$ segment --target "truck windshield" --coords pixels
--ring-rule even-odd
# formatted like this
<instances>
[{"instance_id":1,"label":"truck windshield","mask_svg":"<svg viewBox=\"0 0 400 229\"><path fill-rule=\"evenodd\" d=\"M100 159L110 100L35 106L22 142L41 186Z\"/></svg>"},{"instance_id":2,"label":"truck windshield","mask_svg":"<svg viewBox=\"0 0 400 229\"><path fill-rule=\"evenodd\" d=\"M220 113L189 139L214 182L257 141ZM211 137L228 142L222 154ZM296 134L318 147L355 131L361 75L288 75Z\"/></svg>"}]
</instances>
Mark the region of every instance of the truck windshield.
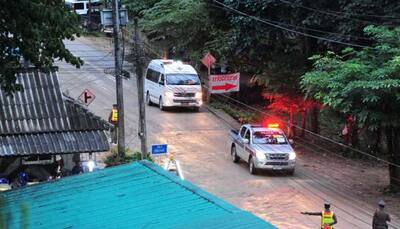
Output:
<instances>
[{"instance_id":1,"label":"truck windshield","mask_svg":"<svg viewBox=\"0 0 400 229\"><path fill-rule=\"evenodd\" d=\"M266 131L258 131L253 133L253 143L256 144L288 144L284 135L280 134L277 134Z\"/></svg>"},{"instance_id":2,"label":"truck windshield","mask_svg":"<svg viewBox=\"0 0 400 229\"><path fill-rule=\"evenodd\" d=\"M166 75L166 81L167 85L200 85L200 81L198 76L194 74L170 74Z\"/></svg>"}]
</instances>

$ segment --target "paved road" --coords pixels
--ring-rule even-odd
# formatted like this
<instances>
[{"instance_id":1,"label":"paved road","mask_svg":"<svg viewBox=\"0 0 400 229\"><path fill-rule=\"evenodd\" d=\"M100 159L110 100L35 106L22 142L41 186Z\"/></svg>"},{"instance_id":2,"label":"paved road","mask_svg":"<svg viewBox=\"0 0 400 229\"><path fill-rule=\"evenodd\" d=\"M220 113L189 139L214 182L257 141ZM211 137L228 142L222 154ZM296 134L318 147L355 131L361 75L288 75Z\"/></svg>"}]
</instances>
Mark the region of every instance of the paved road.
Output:
<instances>
[{"instance_id":1,"label":"paved road","mask_svg":"<svg viewBox=\"0 0 400 229\"><path fill-rule=\"evenodd\" d=\"M246 164L233 164L230 159L228 142L230 126L218 117L204 109L198 113L182 110L177 110L162 112L155 107L146 107L149 138L149 144L156 143L167 143L170 150L181 163L187 179L219 197L237 206L253 213L281 228L319 228L320 217L304 216L298 213L302 211L321 211L325 198L334 204L333 210L337 213L339 223L336 228L342 229L357 228L371 228L370 223L372 218L373 206L361 201L348 190L332 184L326 179L311 173L301 166L301 155L295 176L291 177L267 174L253 176L248 173ZM115 80L109 75L104 74L103 69L113 65L113 58L110 52L110 43L81 38L71 43L65 43L76 55L82 56L86 63L81 69L77 70L63 63L59 63L60 69L59 74L63 91L76 98L86 88L95 93L96 99L88 108L101 117L107 119L111 107L115 100ZM139 149L137 134L138 118L137 94L134 78L124 82L126 117L126 130L128 146L132 149ZM393 228L400 228L398 217Z\"/></svg>"}]
</instances>

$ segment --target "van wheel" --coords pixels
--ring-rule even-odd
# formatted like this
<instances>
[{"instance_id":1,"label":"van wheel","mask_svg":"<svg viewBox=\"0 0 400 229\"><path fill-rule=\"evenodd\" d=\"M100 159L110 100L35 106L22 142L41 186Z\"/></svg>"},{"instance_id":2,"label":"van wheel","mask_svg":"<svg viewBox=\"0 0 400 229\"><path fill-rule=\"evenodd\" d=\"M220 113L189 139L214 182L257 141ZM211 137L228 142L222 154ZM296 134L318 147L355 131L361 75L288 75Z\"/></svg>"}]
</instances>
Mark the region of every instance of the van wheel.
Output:
<instances>
[{"instance_id":1,"label":"van wheel","mask_svg":"<svg viewBox=\"0 0 400 229\"><path fill-rule=\"evenodd\" d=\"M250 174L255 175L257 174L257 168L255 168L254 160L252 156L249 161L249 170Z\"/></svg>"},{"instance_id":2,"label":"van wheel","mask_svg":"<svg viewBox=\"0 0 400 229\"><path fill-rule=\"evenodd\" d=\"M236 148L234 145L231 147L231 154L232 160L234 163L238 163L240 159L237 155Z\"/></svg>"},{"instance_id":3,"label":"van wheel","mask_svg":"<svg viewBox=\"0 0 400 229\"><path fill-rule=\"evenodd\" d=\"M192 108L193 112L199 112L200 108L201 107L194 107Z\"/></svg>"},{"instance_id":4,"label":"van wheel","mask_svg":"<svg viewBox=\"0 0 400 229\"><path fill-rule=\"evenodd\" d=\"M159 99L159 106L160 110L165 111L165 107L163 105L163 101L161 96Z\"/></svg>"},{"instance_id":5,"label":"van wheel","mask_svg":"<svg viewBox=\"0 0 400 229\"><path fill-rule=\"evenodd\" d=\"M146 102L148 106L152 106L153 104L153 103L150 98L149 92L147 90L146 97Z\"/></svg>"}]
</instances>

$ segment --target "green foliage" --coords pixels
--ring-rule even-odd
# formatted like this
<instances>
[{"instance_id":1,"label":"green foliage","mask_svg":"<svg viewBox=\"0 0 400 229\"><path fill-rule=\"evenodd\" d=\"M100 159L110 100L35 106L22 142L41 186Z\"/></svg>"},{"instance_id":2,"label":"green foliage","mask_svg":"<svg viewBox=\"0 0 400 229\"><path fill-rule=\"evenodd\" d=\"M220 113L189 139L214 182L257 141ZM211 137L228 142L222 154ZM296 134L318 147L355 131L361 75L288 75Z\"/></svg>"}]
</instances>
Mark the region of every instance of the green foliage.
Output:
<instances>
[{"instance_id":1,"label":"green foliage","mask_svg":"<svg viewBox=\"0 0 400 229\"><path fill-rule=\"evenodd\" d=\"M106 167L110 167L119 165L134 162L132 161L137 161L141 160L141 153L139 152L134 152L134 153L128 148L125 149L125 155L124 157L120 157L118 154L117 147L113 147L112 149L111 147L111 154L107 156L104 162L106 165ZM148 154L146 160L153 161L153 160L150 155L151 154Z\"/></svg>"},{"instance_id":2,"label":"green foliage","mask_svg":"<svg viewBox=\"0 0 400 229\"><path fill-rule=\"evenodd\" d=\"M329 49L339 51L345 46L307 37L271 26L242 15L226 11L216 3L205 0L171 0L151 1L125 0L134 12L139 12L142 28L148 37L157 44L165 48L174 46L186 50L191 57L198 60L207 51L211 51L219 61L225 61L235 70L259 76L272 91L281 92L291 91L292 94L300 94L299 85L300 77L309 67L307 59L310 55L320 53ZM304 0L267 0L263 1L253 0L236 1L230 0L219 1L233 8L262 19L269 20L284 27L327 39L364 45L369 45L374 42L364 36L363 29L367 24L381 24L392 25L396 22L391 17L400 17L400 5L393 1L386 0L380 1L363 0L317 1L312 2ZM385 17L362 16L369 15L384 15ZM322 9L316 11L307 8ZM328 11L341 13L323 13Z\"/></svg>"},{"instance_id":3,"label":"green foliage","mask_svg":"<svg viewBox=\"0 0 400 229\"><path fill-rule=\"evenodd\" d=\"M400 109L400 42L397 41L400 36L400 28L390 29L383 27L367 26L364 32L378 42L371 48L365 48L358 51L350 49L345 49L341 54L337 54L330 52L323 56L314 56L310 59L314 62L312 71L308 72L302 76L302 87L307 93L324 104L342 113L353 115L358 123L362 127L366 126L371 129L376 129L380 127L400 127L400 116L398 116Z\"/></svg>"},{"instance_id":4,"label":"green foliage","mask_svg":"<svg viewBox=\"0 0 400 229\"><path fill-rule=\"evenodd\" d=\"M201 43L202 39L207 32L208 14L205 8L205 4L200 0L161 0L154 4L151 8L142 11L143 15L143 20L141 20L140 25L143 30L153 42L155 41L165 48L174 47L178 49L186 49L190 48L192 50Z\"/></svg>"},{"instance_id":5,"label":"green foliage","mask_svg":"<svg viewBox=\"0 0 400 229\"><path fill-rule=\"evenodd\" d=\"M211 104L211 106L222 110L236 120L242 123L251 123L255 122L257 118L256 114L250 112L240 111L240 110L236 108L236 109L229 105L225 103L222 103L217 101L213 101Z\"/></svg>"},{"instance_id":6,"label":"green foliage","mask_svg":"<svg viewBox=\"0 0 400 229\"><path fill-rule=\"evenodd\" d=\"M58 0L16 0L10 1L2 0L0 14L0 50L1 54L0 59L0 86L8 92L11 92L20 89L20 86L15 84L15 75L21 68L22 57L35 66L47 69L53 66L54 60L58 59L63 60L78 67L83 63L80 59L73 56L64 46L63 39L73 40L80 30L79 25L79 16L71 12L64 6L64 1ZM13 52L19 49L18 54Z\"/></svg>"},{"instance_id":7,"label":"green foliage","mask_svg":"<svg viewBox=\"0 0 400 229\"><path fill-rule=\"evenodd\" d=\"M124 0L123 2L128 10L131 17L139 17L139 18L143 17L144 11L154 6L154 4L158 2L158 0Z\"/></svg>"}]
</instances>

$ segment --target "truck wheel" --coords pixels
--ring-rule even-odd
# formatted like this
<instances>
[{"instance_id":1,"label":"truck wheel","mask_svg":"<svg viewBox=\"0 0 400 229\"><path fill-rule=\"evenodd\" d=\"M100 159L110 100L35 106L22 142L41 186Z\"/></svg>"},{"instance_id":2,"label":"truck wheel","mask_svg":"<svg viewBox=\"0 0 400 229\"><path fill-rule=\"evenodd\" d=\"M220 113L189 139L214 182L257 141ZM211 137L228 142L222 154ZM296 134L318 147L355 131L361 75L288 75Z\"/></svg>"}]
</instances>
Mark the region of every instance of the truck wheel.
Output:
<instances>
[{"instance_id":1,"label":"truck wheel","mask_svg":"<svg viewBox=\"0 0 400 229\"><path fill-rule=\"evenodd\" d=\"M237 155L236 148L234 145L231 147L231 154L232 160L234 163L238 163L240 159Z\"/></svg>"},{"instance_id":2,"label":"truck wheel","mask_svg":"<svg viewBox=\"0 0 400 229\"><path fill-rule=\"evenodd\" d=\"M150 98L149 92L147 90L146 97L146 102L148 106L152 106L153 104L153 103Z\"/></svg>"},{"instance_id":3,"label":"truck wheel","mask_svg":"<svg viewBox=\"0 0 400 229\"><path fill-rule=\"evenodd\" d=\"M288 174L286 175L290 175L293 176L295 172L295 169L291 169L286 172Z\"/></svg>"},{"instance_id":4,"label":"truck wheel","mask_svg":"<svg viewBox=\"0 0 400 229\"><path fill-rule=\"evenodd\" d=\"M254 175L257 174L257 168L256 168L254 163L254 159L251 157L249 161L249 170L250 174Z\"/></svg>"},{"instance_id":5,"label":"truck wheel","mask_svg":"<svg viewBox=\"0 0 400 229\"><path fill-rule=\"evenodd\" d=\"M159 107L161 111L165 111L165 109L163 105L163 101L161 96L159 99Z\"/></svg>"}]
</instances>

